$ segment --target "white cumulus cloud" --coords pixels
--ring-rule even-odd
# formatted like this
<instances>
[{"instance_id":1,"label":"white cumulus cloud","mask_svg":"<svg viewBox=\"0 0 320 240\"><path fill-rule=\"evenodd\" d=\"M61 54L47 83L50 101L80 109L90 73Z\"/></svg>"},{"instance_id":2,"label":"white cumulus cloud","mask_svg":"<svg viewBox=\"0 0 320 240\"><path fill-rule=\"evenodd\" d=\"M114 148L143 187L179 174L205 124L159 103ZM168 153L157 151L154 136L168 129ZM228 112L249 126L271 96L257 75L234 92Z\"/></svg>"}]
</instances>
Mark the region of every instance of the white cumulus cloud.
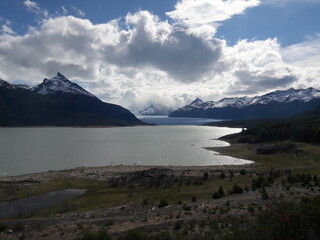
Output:
<instances>
[{"instance_id":1,"label":"white cumulus cloud","mask_svg":"<svg viewBox=\"0 0 320 240\"><path fill-rule=\"evenodd\" d=\"M196 96L206 100L215 100L224 97L263 93L277 89L284 89L292 86L299 87L319 86L316 80L320 74L320 67L314 62L319 62L319 35L302 43L282 48L277 39L253 40L242 40L233 46L228 46L225 41L203 33L214 27L209 24L228 19L233 15L242 13L246 8L256 6L260 1L249 0L210 1L182 0L177 3L176 10L168 14L176 21L163 21L157 16L147 11L130 12L126 17L95 25L89 20L71 16L49 17L43 20L38 28L33 28L25 35L10 34L10 30L6 29L7 34L0 35L0 78L10 81L18 80L35 84L40 83L44 77L52 77L58 71L80 84L103 100L121 104L125 106L134 105L146 106L150 103L162 102L175 107L191 102ZM205 7L199 2L206 3L213 16L204 12L204 21L197 14L197 9ZM181 20L190 25L198 24L191 32L189 27L181 25ZM32 9L37 9L38 5L30 1L24 1ZM191 12L190 17L183 17L182 8ZM195 4L195 9L185 7L190 5Z\"/></svg>"},{"instance_id":2,"label":"white cumulus cloud","mask_svg":"<svg viewBox=\"0 0 320 240\"><path fill-rule=\"evenodd\" d=\"M258 6L260 4L260 0L197 0L179 0L175 6L175 10L166 13L169 17L175 20L188 26L191 32L196 34L201 35L208 32L212 35L215 34L216 29L222 21L226 20L237 14L243 14L246 9L249 8ZM206 27L204 30L204 25Z\"/></svg>"}]
</instances>

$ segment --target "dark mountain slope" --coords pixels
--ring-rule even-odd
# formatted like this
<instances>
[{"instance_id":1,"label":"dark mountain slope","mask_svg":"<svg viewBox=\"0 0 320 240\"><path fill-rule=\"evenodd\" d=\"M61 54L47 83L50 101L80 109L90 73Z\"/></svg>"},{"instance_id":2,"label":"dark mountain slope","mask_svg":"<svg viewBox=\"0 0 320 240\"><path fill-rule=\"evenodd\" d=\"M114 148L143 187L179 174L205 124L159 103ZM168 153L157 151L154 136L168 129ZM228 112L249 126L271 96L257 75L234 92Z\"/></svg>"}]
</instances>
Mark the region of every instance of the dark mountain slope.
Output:
<instances>
[{"instance_id":1,"label":"dark mountain slope","mask_svg":"<svg viewBox=\"0 0 320 240\"><path fill-rule=\"evenodd\" d=\"M120 106L103 102L74 83L72 83L62 75L58 73L58 75L51 79L45 79L43 83L32 89L27 89L12 85L3 81L0 87L0 125L5 126L29 126L44 125L67 126L118 126L139 125L144 124L139 120L128 110ZM61 86L60 81L64 81L61 88L54 92L50 86ZM68 89L62 88L67 85ZM37 92L40 88L42 93ZM50 88L46 89L47 85Z\"/></svg>"}]
</instances>

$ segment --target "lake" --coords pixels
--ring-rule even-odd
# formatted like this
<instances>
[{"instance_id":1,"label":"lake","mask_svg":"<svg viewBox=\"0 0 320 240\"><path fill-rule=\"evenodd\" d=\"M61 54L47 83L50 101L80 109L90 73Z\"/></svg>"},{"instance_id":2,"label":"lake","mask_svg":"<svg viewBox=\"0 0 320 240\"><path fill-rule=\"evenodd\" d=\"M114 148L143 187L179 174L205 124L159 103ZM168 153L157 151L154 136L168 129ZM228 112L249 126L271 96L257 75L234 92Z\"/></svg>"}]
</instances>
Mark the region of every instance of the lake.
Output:
<instances>
[{"instance_id":1,"label":"lake","mask_svg":"<svg viewBox=\"0 0 320 240\"><path fill-rule=\"evenodd\" d=\"M58 170L84 166L129 165L159 165L163 166L178 165L190 166L197 165L219 165L242 164L250 163L252 162L225 156L217 155L217 153L203 149L203 147L216 146L228 146L228 143L218 140L214 140L224 135L239 132L241 129L235 129L203 126L181 125L162 125L160 126L145 126L129 127L107 128L53 128L46 127L38 128L0 128L0 176L25 174L50 170Z\"/></svg>"},{"instance_id":2,"label":"lake","mask_svg":"<svg viewBox=\"0 0 320 240\"><path fill-rule=\"evenodd\" d=\"M139 119L147 123L159 125L201 125L206 123L213 122L221 121L221 120L205 118L186 118L176 117L158 116L138 116Z\"/></svg>"}]
</instances>

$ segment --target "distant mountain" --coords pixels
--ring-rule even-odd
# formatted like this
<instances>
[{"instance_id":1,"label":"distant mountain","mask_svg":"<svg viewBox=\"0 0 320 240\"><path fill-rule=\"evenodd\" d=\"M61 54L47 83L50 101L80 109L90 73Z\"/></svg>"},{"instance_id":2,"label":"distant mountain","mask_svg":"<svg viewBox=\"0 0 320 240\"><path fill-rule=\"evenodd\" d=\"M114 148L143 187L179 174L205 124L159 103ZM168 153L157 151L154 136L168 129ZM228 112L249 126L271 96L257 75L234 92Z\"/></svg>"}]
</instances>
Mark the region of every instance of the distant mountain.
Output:
<instances>
[{"instance_id":1,"label":"distant mountain","mask_svg":"<svg viewBox=\"0 0 320 240\"><path fill-rule=\"evenodd\" d=\"M132 112L136 114L137 115L148 115L152 116L161 115L166 115L166 116L170 114L173 110L173 108L165 106L166 105L158 104L152 104L147 107L141 109L133 107L128 109L132 109Z\"/></svg>"},{"instance_id":2,"label":"distant mountain","mask_svg":"<svg viewBox=\"0 0 320 240\"><path fill-rule=\"evenodd\" d=\"M129 111L120 106L103 102L93 95L82 88L78 85L70 81L59 72L56 76L50 79L44 79L42 83L30 89L24 86L16 85L0 80L0 126L26 126L43 125L66 126L116 126L139 125L144 124L139 120Z\"/></svg>"},{"instance_id":3,"label":"distant mountain","mask_svg":"<svg viewBox=\"0 0 320 240\"><path fill-rule=\"evenodd\" d=\"M178 109L169 115L171 117L198 117L222 119L250 119L275 118L290 117L313 109L320 105L320 91L314 88L302 89L296 90L292 88L284 91L274 91L261 96L250 97L246 97L225 98L218 101L212 101L204 102L198 98L190 104Z\"/></svg>"}]
</instances>

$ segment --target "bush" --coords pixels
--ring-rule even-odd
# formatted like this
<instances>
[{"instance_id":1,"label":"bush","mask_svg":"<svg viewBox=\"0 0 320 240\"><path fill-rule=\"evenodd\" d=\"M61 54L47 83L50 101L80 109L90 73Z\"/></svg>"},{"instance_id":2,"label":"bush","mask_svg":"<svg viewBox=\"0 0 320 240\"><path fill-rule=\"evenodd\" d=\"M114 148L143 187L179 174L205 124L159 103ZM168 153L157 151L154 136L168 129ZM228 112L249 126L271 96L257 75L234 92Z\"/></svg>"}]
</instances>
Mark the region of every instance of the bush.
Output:
<instances>
[{"instance_id":1,"label":"bush","mask_svg":"<svg viewBox=\"0 0 320 240\"><path fill-rule=\"evenodd\" d=\"M191 207L185 204L184 203L182 207L184 211L190 211L191 209Z\"/></svg>"},{"instance_id":2,"label":"bush","mask_svg":"<svg viewBox=\"0 0 320 240\"><path fill-rule=\"evenodd\" d=\"M117 239L122 240L143 240L148 238L143 234L140 232L136 230L128 230L125 235L122 236Z\"/></svg>"},{"instance_id":3,"label":"bush","mask_svg":"<svg viewBox=\"0 0 320 240\"><path fill-rule=\"evenodd\" d=\"M224 172L221 172L220 177L220 179L224 179L226 176Z\"/></svg>"},{"instance_id":4,"label":"bush","mask_svg":"<svg viewBox=\"0 0 320 240\"><path fill-rule=\"evenodd\" d=\"M209 177L209 176L208 172L204 172L203 177L203 181L207 181Z\"/></svg>"},{"instance_id":5,"label":"bush","mask_svg":"<svg viewBox=\"0 0 320 240\"><path fill-rule=\"evenodd\" d=\"M247 173L245 169L241 169L240 174L242 175L246 175Z\"/></svg>"},{"instance_id":6,"label":"bush","mask_svg":"<svg viewBox=\"0 0 320 240\"><path fill-rule=\"evenodd\" d=\"M219 194L222 198L224 195L224 191L221 185L220 184L218 191Z\"/></svg>"},{"instance_id":7,"label":"bush","mask_svg":"<svg viewBox=\"0 0 320 240\"><path fill-rule=\"evenodd\" d=\"M149 204L148 199L144 198L142 200L142 204L141 202L142 206L145 206Z\"/></svg>"},{"instance_id":8,"label":"bush","mask_svg":"<svg viewBox=\"0 0 320 240\"><path fill-rule=\"evenodd\" d=\"M217 199L221 198L220 194L216 191L215 191L212 196L213 199Z\"/></svg>"},{"instance_id":9,"label":"bush","mask_svg":"<svg viewBox=\"0 0 320 240\"><path fill-rule=\"evenodd\" d=\"M290 239L294 240L305 239L319 239L320 233L320 198L318 197L312 199L304 199L299 203L296 204L292 202L275 202L264 210L251 220L246 220L237 226L233 225L234 230L232 234L228 239L232 240L243 239L249 240L264 239ZM242 228L244 224L247 228Z\"/></svg>"},{"instance_id":10,"label":"bush","mask_svg":"<svg viewBox=\"0 0 320 240\"><path fill-rule=\"evenodd\" d=\"M262 196L261 194L262 200L266 200L269 199L269 196L265 188L266 187L262 187Z\"/></svg>"},{"instance_id":11,"label":"bush","mask_svg":"<svg viewBox=\"0 0 320 240\"><path fill-rule=\"evenodd\" d=\"M0 224L0 232L5 231L7 229L7 225L3 224Z\"/></svg>"},{"instance_id":12,"label":"bush","mask_svg":"<svg viewBox=\"0 0 320 240\"><path fill-rule=\"evenodd\" d=\"M107 233L105 230L101 230L97 232L93 232L89 231L85 232L84 236L78 240L111 240L111 238Z\"/></svg>"},{"instance_id":13,"label":"bush","mask_svg":"<svg viewBox=\"0 0 320 240\"><path fill-rule=\"evenodd\" d=\"M25 228L24 227L22 224L18 223L13 227L13 232L16 232L21 231Z\"/></svg>"},{"instance_id":14,"label":"bush","mask_svg":"<svg viewBox=\"0 0 320 240\"><path fill-rule=\"evenodd\" d=\"M182 226L181 222L175 222L174 229L175 231L179 231L182 227Z\"/></svg>"},{"instance_id":15,"label":"bush","mask_svg":"<svg viewBox=\"0 0 320 240\"><path fill-rule=\"evenodd\" d=\"M237 184L236 183L233 187L232 192L234 194L242 194L243 193L243 189Z\"/></svg>"},{"instance_id":16,"label":"bush","mask_svg":"<svg viewBox=\"0 0 320 240\"><path fill-rule=\"evenodd\" d=\"M167 200L163 199L161 199L158 205L159 208L161 208L169 205Z\"/></svg>"},{"instance_id":17,"label":"bush","mask_svg":"<svg viewBox=\"0 0 320 240\"><path fill-rule=\"evenodd\" d=\"M108 226L106 227L114 225L114 221L112 220L107 220L105 224L105 226Z\"/></svg>"}]
</instances>

